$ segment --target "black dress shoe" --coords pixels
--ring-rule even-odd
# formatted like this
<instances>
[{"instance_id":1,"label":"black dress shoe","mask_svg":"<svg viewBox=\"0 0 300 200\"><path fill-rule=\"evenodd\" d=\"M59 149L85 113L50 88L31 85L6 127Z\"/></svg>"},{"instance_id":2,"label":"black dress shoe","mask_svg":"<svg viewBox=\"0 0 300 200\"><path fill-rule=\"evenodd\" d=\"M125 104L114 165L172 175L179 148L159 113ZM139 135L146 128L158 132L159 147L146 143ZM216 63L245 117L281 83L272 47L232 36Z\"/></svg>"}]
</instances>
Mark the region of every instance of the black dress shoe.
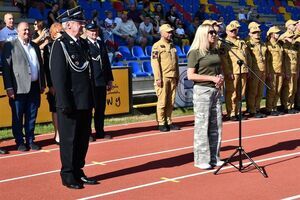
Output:
<instances>
[{"instance_id":1,"label":"black dress shoe","mask_svg":"<svg viewBox=\"0 0 300 200\"><path fill-rule=\"evenodd\" d=\"M265 118L267 116L265 114L259 113L255 113L254 117L257 118Z\"/></svg>"},{"instance_id":2,"label":"black dress shoe","mask_svg":"<svg viewBox=\"0 0 300 200\"><path fill-rule=\"evenodd\" d=\"M39 150L42 148L40 147L34 143L33 142L29 144L28 147L32 150Z\"/></svg>"},{"instance_id":3,"label":"black dress shoe","mask_svg":"<svg viewBox=\"0 0 300 200\"><path fill-rule=\"evenodd\" d=\"M159 131L162 132L166 132L170 131L169 127L165 125L159 125L158 128Z\"/></svg>"},{"instance_id":4,"label":"black dress shoe","mask_svg":"<svg viewBox=\"0 0 300 200\"><path fill-rule=\"evenodd\" d=\"M28 150L25 144L20 144L17 146L17 150L23 152L27 151Z\"/></svg>"},{"instance_id":5,"label":"black dress shoe","mask_svg":"<svg viewBox=\"0 0 300 200\"><path fill-rule=\"evenodd\" d=\"M180 127L173 124L170 124L169 127L170 130L180 130Z\"/></svg>"},{"instance_id":6,"label":"black dress shoe","mask_svg":"<svg viewBox=\"0 0 300 200\"><path fill-rule=\"evenodd\" d=\"M84 189L83 184L79 183L74 183L66 184L68 183L64 183L62 184L68 188L73 189L83 189L83 187Z\"/></svg>"},{"instance_id":7,"label":"black dress shoe","mask_svg":"<svg viewBox=\"0 0 300 200\"><path fill-rule=\"evenodd\" d=\"M90 135L89 138L89 142L94 142L96 140L94 136Z\"/></svg>"},{"instance_id":8,"label":"black dress shoe","mask_svg":"<svg viewBox=\"0 0 300 200\"><path fill-rule=\"evenodd\" d=\"M99 135L101 134L96 134L96 138L99 139L112 139L113 137L111 135L107 134L103 134Z\"/></svg>"},{"instance_id":9,"label":"black dress shoe","mask_svg":"<svg viewBox=\"0 0 300 200\"><path fill-rule=\"evenodd\" d=\"M84 176L80 178L80 180L83 184L94 185L98 184L100 183L96 180L89 178L88 178L85 176Z\"/></svg>"},{"instance_id":10,"label":"black dress shoe","mask_svg":"<svg viewBox=\"0 0 300 200\"><path fill-rule=\"evenodd\" d=\"M7 153L9 152L4 149L0 148L0 154L9 154Z\"/></svg>"}]
</instances>

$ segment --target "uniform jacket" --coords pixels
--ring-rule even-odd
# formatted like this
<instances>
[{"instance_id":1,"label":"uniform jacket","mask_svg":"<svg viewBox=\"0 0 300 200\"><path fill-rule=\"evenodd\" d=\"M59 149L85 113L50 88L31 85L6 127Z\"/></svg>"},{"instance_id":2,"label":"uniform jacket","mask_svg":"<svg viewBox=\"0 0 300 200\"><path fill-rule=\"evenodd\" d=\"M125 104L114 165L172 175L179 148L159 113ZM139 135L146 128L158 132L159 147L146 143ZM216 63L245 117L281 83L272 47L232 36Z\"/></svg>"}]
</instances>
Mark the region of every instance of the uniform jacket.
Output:
<instances>
[{"instance_id":1,"label":"uniform jacket","mask_svg":"<svg viewBox=\"0 0 300 200\"><path fill-rule=\"evenodd\" d=\"M283 49L281 45L275 41L268 41L267 44L268 51L267 52L267 67L268 73L272 74L277 73L281 73L283 72L282 68L283 60Z\"/></svg>"},{"instance_id":2,"label":"uniform jacket","mask_svg":"<svg viewBox=\"0 0 300 200\"><path fill-rule=\"evenodd\" d=\"M92 105L92 102L90 66L81 72L73 69L67 59L62 47L61 42L65 45L66 50L72 62L78 67L82 66L86 61L90 62L90 58L88 49L88 45L85 40L80 38L80 47L67 33L63 33L61 37L55 40L52 47L50 57L50 72L53 85L56 92L56 106L64 110L84 110L91 109Z\"/></svg>"},{"instance_id":3,"label":"uniform jacket","mask_svg":"<svg viewBox=\"0 0 300 200\"><path fill-rule=\"evenodd\" d=\"M99 47L95 46L90 40L86 39L88 43L90 52L92 59L92 68L94 83L96 87L101 86L106 86L109 81L113 81L113 77L110 63L107 52L106 47L103 41L104 40L97 40L96 43L97 41Z\"/></svg>"},{"instance_id":4,"label":"uniform jacket","mask_svg":"<svg viewBox=\"0 0 300 200\"><path fill-rule=\"evenodd\" d=\"M28 58L24 49L23 48L21 43L19 39L14 39L16 40L10 41L5 43L2 54L3 70L3 77L5 89L12 88L16 94L25 94L29 93L31 86L31 70ZM45 82L43 66L42 59L39 47L34 43L30 41L30 45L35 49L39 64L38 68L39 76L39 84L40 88L45 88Z\"/></svg>"},{"instance_id":5,"label":"uniform jacket","mask_svg":"<svg viewBox=\"0 0 300 200\"><path fill-rule=\"evenodd\" d=\"M153 68L154 76L155 80L165 77L172 78L178 78L179 76L178 58L176 49L173 43L168 43L163 39L161 39L153 45L151 56L151 64Z\"/></svg>"},{"instance_id":6,"label":"uniform jacket","mask_svg":"<svg viewBox=\"0 0 300 200\"><path fill-rule=\"evenodd\" d=\"M237 39L232 39L228 37L226 39L234 44L234 46L228 47L226 48L223 60L227 60L225 61L227 62L223 63L224 67L223 70L225 75L234 74L239 74L239 66L237 63L238 59L233 53L233 52L242 60L249 66L251 66L251 60L249 50L246 44L243 40ZM248 68L245 66L247 65L242 65L241 72L242 73L248 73Z\"/></svg>"}]
</instances>

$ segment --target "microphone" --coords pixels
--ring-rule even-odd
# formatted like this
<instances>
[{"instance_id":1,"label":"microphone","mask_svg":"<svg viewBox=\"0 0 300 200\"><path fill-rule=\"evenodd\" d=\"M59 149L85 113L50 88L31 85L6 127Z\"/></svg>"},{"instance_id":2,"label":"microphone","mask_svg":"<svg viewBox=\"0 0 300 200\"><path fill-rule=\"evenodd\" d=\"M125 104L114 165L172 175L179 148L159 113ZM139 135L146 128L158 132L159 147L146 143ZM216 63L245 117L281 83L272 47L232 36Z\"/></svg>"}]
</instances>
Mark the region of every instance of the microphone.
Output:
<instances>
[{"instance_id":1,"label":"microphone","mask_svg":"<svg viewBox=\"0 0 300 200\"><path fill-rule=\"evenodd\" d=\"M235 46L235 44L229 41L219 37L218 40L222 41L221 42L226 44L230 46Z\"/></svg>"}]
</instances>

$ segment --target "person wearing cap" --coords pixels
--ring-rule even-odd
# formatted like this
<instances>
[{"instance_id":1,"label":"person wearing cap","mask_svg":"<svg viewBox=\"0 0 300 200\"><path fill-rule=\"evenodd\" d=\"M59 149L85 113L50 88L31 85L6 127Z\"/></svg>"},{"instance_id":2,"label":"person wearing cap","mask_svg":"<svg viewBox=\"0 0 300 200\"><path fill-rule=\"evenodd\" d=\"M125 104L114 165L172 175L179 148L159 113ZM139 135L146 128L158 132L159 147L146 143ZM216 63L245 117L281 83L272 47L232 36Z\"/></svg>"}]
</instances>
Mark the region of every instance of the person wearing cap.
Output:
<instances>
[{"instance_id":1,"label":"person wearing cap","mask_svg":"<svg viewBox=\"0 0 300 200\"><path fill-rule=\"evenodd\" d=\"M295 97L295 106L294 106L296 110L300 111L300 74L299 75L298 73L297 87L297 91ZM296 25L295 36L295 45L299 47L300 41L300 20L298 20ZM300 48L297 49L299 49L298 56L298 62L300 62ZM299 69L299 74L300 72L300 71Z\"/></svg>"},{"instance_id":2,"label":"person wearing cap","mask_svg":"<svg viewBox=\"0 0 300 200\"><path fill-rule=\"evenodd\" d=\"M289 19L285 24L285 26L288 32L289 31L293 33L294 33L296 29L296 24L299 22L291 19Z\"/></svg>"},{"instance_id":3,"label":"person wearing cap","mask_svg":"<svg viewBox=\"0 0 300 200\"><path fill-rule=\"evenodd\" d=\"M203 24L197 29L195 38L187 55L188 60L187 71L187 75L188 79L194 81L193 94L193 100L195 117L194 140L194 166L203 169L210 169L215 166L220 166L224 163L220 159L220 150L222 131L222 119L221 96L221 92L224 80L222 74L221 61L217 47L217 33L213 26L208 24Z\"/></svg>"},{"instance_id":4,"label":"person wearing cap","mask_svg":"<svg viewBox=\"0 0 300 200\"><path fill-rule=\"evenodd\" d=\"M168 24L162 24L160 28L161 39L153 45L151 56L151 64L153 69L154 75L154 85L157 97L157 115L158 129L162 132L173 130L179 130L179 127L173 124L171 117L173 109L173 105L175 101L176 88L178 83L179 75L178 57L176 53L176 49L172 41L172 37L174 29Z\"/></svg>"},{"instance_id":5,"label":"person wearing cap","mask_svg":"<svg viewBox=\"0 0 300 200\"><path fill-rule=\"evenodd\" d=\"M238 107L238 103L242 98L245 94L247 75L248 77L248 69L246 65L251 65L251 61L249 51L247 46L244 41L239 39L237 35L238 33L238 25L234 20L228 25L226 27L226 31L227 35L226 40L232 43L232 45L223 44L225 50L222 56L224 77L225 79L225 101L227 113L227 118L234 121L239 119ZM240 68L237 62L240 58L244 63L241 67L241 75L240 72ZM239 87L242 87L242 95L239 91ZM238 79L241 79L242 84L241 86ZM237 58L234 54L235 53L239 58ZM244 116L243 119L247 119Z\"/></svg>"},{"instance_id":6,"label":"person wearing cap","mask_svg":"<svg viewBox=\"0 0 300 200\"><path fill-rule=\"evenodd\" d=\"M77 7L63 12L58 18L61 22L64 30L61 37L55 40L53 44L50 56L50 71L53 85L55 90L56 100L56 108L58 119L58 128L60 135L60 154L62 166L60 173L63 185L72 189L82 189L84 184L97 184L97 181L86 177L83 168L85 164L85 159L88 148L89 141L92 104L92 95L91 78L90 74L91 70L91 61L88 44L84 39L80 38L80 34L82 30L84 21L81 8Z\"/></svg>"},{"instance_id":7,"label":"person wearing cap","mask_svg":"<svg viewBox=\"0 0 300 200\"><path fill-rule=\"evenodd\" d=\"M268 30L267 35L267 49L268 49L266 57L267 71L266 78L266 82L270 89L267 89L266 100L266 113L267 115L276 116L282 114L277 109L277 104L281 94L283 79L283 49L281 44L278 39L279 39L280 34L279 34L281 30L276 26L273 26Z\"/></svg>"},{"instance_id":8,"label":"person wearing cap","mask_svg":"<svg viewBox=\"0 0 300 200\"><path fill-rule=\"evenodd\" d=\"M247 106L249 113L249 117L262 118L267 116L260 112L260 105L263 95L264 86L266 71L266 54L267 48L265 44L261 41L260 34L261 36L260 24L255 22L251 22L248 26L249 30L249 39L246 43L248 47L251 57L251 66L252 71L249 75L247 81L247 94L246 98Z\"/></svg>"},{"instance_id":9,"label":"person wearing cap","mask_svg":"<svg viewBox=\"0 0 300 200\"><path fill-rule=\"evenodd\" d=\"M293 114L298 113L298 111L294 109L294 100L297 89L298 71L299 73L298 60L298 51L299 51L294 44L294 35L291 31L286 31L284 34L285 36L283 40L283 58L284 76L282 89L281 96L281 105L285 113Z\"/></svg>"},{"instance_id":10,"label":"person wearing cap","mask_svg":"<svg viewBox=\"0 0 300 200\"><path fill-rule=\"evenodd\" d=\"M105 134L104 127L104 122L106 102L106 97L107 91L110 91L112 87L113 77L112 71L105 44L103 38L100 37L99 32L99 28L95 23L90 23L85 25L86 32L86 36L87 36L86 40L88 44L92 60L92 67L93 77L92 84L93 88L94 106L94 125L96 133L94 137L99 138L112 139L111 135Z\"/></svg>"}]
</instances>

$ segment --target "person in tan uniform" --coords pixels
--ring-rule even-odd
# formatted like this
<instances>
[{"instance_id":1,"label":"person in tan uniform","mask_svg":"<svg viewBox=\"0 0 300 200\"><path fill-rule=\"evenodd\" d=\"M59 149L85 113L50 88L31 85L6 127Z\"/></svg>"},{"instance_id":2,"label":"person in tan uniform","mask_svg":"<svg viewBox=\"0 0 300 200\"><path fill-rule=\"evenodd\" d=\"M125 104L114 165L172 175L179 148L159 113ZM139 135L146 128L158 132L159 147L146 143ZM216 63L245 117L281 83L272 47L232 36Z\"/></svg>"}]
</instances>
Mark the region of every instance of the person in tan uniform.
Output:
<instances>
[{"instance_id":1,"label":"person in tan uniform","mask_svg":"<svg viewBox=\"0 0 300 200\"><path fill-rule=\"evenodd\" d=\"M267 84L269 87L269 89L267 89L266 102L266 114L269 115L273 116L277 116L283 113L280 113L277 109L277 104L280 97L282 87L283 79L283 50L282 45L278 42L280 29L276 26L273 26L268 30L267 35L267 50L268 48L267 55L267 74L266 78Z\"/></svg>"},{"instance_id":2,"label":"person in tan uniform","mask_svg":"<svg viewBox=\"0 0 300 200\"><path fill-rule=\"evenodd\" d=\"M261 25L255 22L251 22L248 26L249 30L249 39L246 43L247 45L252 59L251 64L252 73L249 74L247 81L247 106L249 113L249 117L262 118L267 116L260 112L260 105L263 95L264 85L266 70L266 54L267 48L265 44L261 41L260 37L261 33L261 29L258 27Z\"/></svg>"},{"instance_id":3,"label":"person in tan uniform","mask_svg":"<svg viewBox=\"0 0 300 200\"><path fill-rule=\"evenodd\" d=\"M179 130L180 128L172 123L171 116L173 110L173 106L175 101L176 89L178 82L179 76L178 57L176 53L176 49L172 41L172 36L173 28L168 24L162 24L160 28L161 39L153 45L151 56L151 64L153 69L154 75L154 85L157 97L157 115L158 129L162 132L173 130Z\"/></svg>"},{"instance_id":4,"label":"person in tan uniform","mask_svg":"<svg viewBox=\"0 0 300 200\"><path fill-rule=\"evenodd\" d=\"M240 72L240 68L237 63L238 59L231 51L232 51L242 60L247 64L251 61L248 48L246 44L243 40L238 39L237 32L238 34L238 28L236 22L231 22L226 28L227 35L226 40L234 44L231 46L224 44L225 48L224 54L221 57L223 64L223 70L225 78L225 100L227 113L227 117L231 120L238 120L239 115L238 114L238 103L242 98L245 95L246 81L248 73L248 68L244 63L241 67L241 75ZM239 87L242 87L242 93L240 96ZM242 81L242 85L239 84L239 79L243 80ZM247 119L244 116L243 119Z\"/></svg>"},{"instance_id":5,"label":"person in tan uniform","mask_svg":"<svg viewBox=\"0 0 300 200\"><path fill-rule=\"evenodd\" d=\"M297 91L295 97L295 106L294 106L296 110L300 111L300 76L299 75L300 71L298 74L297 87ZM295 36L295 44L299 46L300 40L300 21L299 19L296 25ZM298 62L300 62L300 47L297 49L299 50L298 53Z\"/></svg>"},{"instance_id":6,"label":"person in tan uniform","mask_svg":"<svg viewBox=\"0 0 300 200\"><path fill-rule=\"evenodd\" d=\"M282 90L281 95L281 102L283 110L286 113L293 114L298 113L294 108L294 100L297 89L297 83L299 68L298 66L299 64L297 56L298 54L298 50L294 44L294 34L287 30L284 34L283 46L284 54L283 52L284 59L283 57L284 63L283 62L284 69L284 73L285 77L284 77Z\"/></svg>"},{"instance_id":7,"label":"person in tan uniform","mask_svg":"<svg viewBox=\"0 0 300 200\"><path fill-rule=\"evenodd\" d=\"M280 41L284 41L284 40L286 36L286 32L288 32L292 34L294 34L294 33L296 29L296 27L297 21L290 19L285 23L286 30L285 34L280 35L279 39Z\"/></svg>"}]
</instances>

